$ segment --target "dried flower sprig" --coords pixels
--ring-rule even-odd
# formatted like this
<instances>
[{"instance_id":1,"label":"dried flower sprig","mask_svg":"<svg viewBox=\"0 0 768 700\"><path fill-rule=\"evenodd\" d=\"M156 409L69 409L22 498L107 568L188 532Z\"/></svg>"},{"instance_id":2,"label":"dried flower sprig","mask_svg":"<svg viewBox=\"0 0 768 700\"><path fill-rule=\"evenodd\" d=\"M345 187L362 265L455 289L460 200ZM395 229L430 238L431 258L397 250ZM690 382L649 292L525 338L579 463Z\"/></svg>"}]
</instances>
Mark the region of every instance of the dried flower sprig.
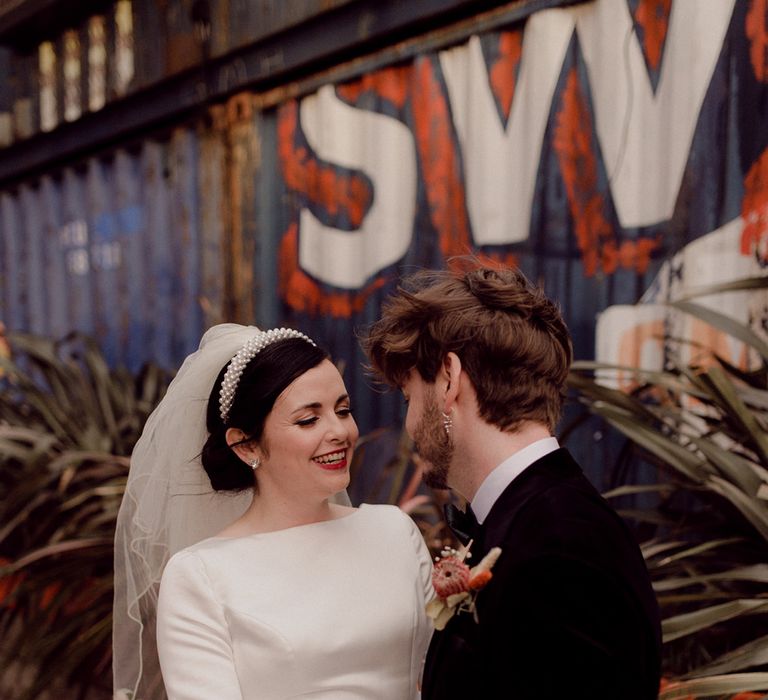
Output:
<instances>
[{"instance_id":1,"label":"dried flower sprig","mask_svg":"<svg viewBox=\"0 0 768 700\"><path fill-rule=\"evenodd\" d=\"M491 570L501 553L501 549L497 547L492 548L479 564L471 569L464 561L471 557L470 549L472 541L459 549L445 548L437 559L432 576L432 581L436 597L427 604L426 613L432 620L436 630L442 630L455 613L468 612L473 614L475 621L479 622L476 609L476 595L492 578Z\"/></svg>"}]
</instances>

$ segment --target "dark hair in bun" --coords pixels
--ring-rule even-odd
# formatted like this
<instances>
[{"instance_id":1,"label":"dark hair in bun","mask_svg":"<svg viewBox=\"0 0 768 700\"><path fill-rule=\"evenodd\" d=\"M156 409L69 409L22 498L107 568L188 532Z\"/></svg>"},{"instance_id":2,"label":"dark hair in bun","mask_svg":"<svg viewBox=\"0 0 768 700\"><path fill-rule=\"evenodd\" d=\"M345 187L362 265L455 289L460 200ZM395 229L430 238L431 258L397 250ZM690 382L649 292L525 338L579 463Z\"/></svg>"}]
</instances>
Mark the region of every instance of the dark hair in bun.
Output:
<instances>
[{"instance_id":1,"label":"dark hair in bun","mask_svg":"<svg viewBox=\"0 0 768 700\"><path fill-rule=\"evenodd\" d=\"M240 378L226 424L221 420L219 404L220 389L229 361L221 370L214 383L208 402L206 418L206 425L209 435L202 452L202 463L210 479L213 489L217 491L239 491L255 487L254 471L234 453L225 440L227 428L238 428L255 441L261 440L266 418L271 411L278 396L296 379L307 371L318 365L329 356L325 351L300 338L290 338L272 343L259 352L246 366Z\"/></svg>"}]
</instances>

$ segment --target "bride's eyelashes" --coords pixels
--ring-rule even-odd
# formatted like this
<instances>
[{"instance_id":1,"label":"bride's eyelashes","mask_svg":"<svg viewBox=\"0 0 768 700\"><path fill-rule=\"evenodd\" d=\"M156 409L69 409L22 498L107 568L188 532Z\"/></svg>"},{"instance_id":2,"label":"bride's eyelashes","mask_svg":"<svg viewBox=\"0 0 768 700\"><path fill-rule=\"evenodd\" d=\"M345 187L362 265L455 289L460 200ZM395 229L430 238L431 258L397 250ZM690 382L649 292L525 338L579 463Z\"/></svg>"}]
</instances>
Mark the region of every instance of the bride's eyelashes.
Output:
<instances>
[{"instance_id":1,"label":"bride's eyelashes","mask_svg":"<svg viewBox=\"0 0 768 700\"><path fill-rule=\"evenodd\" d=\"M307 427L313 425L319 420L319 416L313 416L308 418L297 420L295 424L303 427ZM344 407L336 410L337 415L342 418L347 418L352 416L352 411L351 407Z\"/></svg>"}]
</instances>

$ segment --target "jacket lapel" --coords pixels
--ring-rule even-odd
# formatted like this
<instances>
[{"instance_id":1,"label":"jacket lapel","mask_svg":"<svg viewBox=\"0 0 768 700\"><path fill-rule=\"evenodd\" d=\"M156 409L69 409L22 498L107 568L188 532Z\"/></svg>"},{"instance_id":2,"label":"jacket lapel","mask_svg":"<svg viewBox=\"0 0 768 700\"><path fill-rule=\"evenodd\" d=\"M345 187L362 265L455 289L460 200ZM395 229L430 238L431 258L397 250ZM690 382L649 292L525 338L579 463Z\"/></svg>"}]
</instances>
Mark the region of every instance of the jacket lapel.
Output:
<instances>
[{"instance_id":1,"label":"jacket lapel","mask_svg":"<svg viewBox=\"0 0 768 700\"><path fill-rule=\"evenodd\" d=\"M473 550L473 561L477 562L493 547L504 541L518 513L532 497L546 490L557 482L567 479L577 478L583 473L566 448L559 448L538 460L525 469L520 475L509 484L496 501L480 528L480 536Z\"/></svg>"}]
</instances>

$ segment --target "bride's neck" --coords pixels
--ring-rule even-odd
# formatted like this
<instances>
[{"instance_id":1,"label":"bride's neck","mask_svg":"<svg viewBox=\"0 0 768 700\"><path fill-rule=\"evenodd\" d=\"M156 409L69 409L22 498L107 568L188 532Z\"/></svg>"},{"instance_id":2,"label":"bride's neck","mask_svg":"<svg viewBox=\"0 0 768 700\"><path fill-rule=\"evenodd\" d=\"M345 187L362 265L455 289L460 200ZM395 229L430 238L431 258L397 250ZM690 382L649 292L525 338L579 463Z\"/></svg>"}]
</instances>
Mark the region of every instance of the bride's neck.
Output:
<instances>
[{"instance_id":1,"label":"bride's neck","mask_svg":"<svg viewBox=\"0 0 768 700\"><path fill-rule=\"evenodd\" d=\"M255 495L253 501L241 520L243 525L255 532L269 532L333 519L336 515L334 508L327 499L306 502L296 498L290 499L273 494L260 493Z\"/></svg>"}]
</instances>

